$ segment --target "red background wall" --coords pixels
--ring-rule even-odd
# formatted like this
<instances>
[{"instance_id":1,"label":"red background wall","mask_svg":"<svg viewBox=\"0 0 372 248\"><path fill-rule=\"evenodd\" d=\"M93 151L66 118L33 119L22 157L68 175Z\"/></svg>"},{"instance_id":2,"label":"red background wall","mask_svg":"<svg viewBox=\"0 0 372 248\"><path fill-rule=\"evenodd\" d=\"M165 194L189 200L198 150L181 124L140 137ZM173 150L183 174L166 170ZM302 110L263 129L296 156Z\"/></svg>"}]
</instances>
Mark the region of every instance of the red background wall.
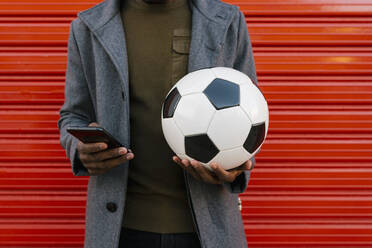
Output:
<instances>
[{"instance_id":1,"label":"red background wall","mask_svg":"<svg viewBox=\"0 0 372 248\"><path fill-rule=\"evenodd\" d=\"M372 247L372 43L372 0L229 0L244 11L252 40L258 75L259 83L270 104L270 126L268 138L257 158L257 165L253 172L248 190L241 196L243 204L243 215L248 242L252 248L265 247ZM87 177L74 177L64 152L60 146L57 125L58 111L64 100L64 76L69 22L75 17L77 12L96 4L99 0L0 0L0 247L61 247L70 248L83 246L84 222Z\"/></svg>"}]
</instances>

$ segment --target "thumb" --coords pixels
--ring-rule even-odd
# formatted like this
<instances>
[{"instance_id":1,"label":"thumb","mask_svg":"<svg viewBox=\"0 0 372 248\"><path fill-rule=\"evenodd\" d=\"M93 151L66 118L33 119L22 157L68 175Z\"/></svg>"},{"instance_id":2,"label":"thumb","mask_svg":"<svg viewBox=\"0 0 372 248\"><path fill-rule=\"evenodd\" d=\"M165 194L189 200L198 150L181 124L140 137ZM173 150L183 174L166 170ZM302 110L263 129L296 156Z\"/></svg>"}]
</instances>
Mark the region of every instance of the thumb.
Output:
<instances>
[{"instance_id":1,"label":"thumb","mask_svg":"<svg viewBox=\"0 0 372 248\"><path fill-rule=\"evenodd\" d=\"M98 123L94 122L91 123L87 126L93 126L98 127L100 125Z\"/></svg>"}]
</instances>

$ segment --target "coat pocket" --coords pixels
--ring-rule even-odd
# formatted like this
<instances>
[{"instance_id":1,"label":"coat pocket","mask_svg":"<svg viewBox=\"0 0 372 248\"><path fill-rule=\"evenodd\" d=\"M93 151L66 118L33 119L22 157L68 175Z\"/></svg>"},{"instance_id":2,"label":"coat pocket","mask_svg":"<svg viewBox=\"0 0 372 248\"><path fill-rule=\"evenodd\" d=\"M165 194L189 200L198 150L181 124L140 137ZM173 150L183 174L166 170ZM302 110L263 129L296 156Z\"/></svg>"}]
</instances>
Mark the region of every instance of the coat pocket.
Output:
<instances>
[{"instance_id":1,"label":"coat pocket","mask_svg":"<svg viewBox=\"0 0 372 248\"><path fill-rule=\"evenodd\" d=\"M185 75L187 74L188 68L188 58L189 54L190 42L191 38L190 31L186 29L175 29L173 33L172 46L172 81L172 86L180 79Z\"/></svg>"}]
</instances>

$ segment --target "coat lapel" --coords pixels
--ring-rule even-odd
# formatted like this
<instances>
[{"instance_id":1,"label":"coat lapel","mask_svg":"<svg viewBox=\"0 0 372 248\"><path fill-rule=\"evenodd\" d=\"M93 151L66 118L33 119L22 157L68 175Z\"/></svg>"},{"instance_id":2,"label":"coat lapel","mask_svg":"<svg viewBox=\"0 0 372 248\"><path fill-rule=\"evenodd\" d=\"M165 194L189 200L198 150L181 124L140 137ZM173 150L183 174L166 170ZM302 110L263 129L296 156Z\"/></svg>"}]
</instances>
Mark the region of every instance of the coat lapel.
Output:
<instances>
[{"instance_id":1,"label":"coat lapel","mask_svg":"<svg viewBox=\"0 0 372 248\"><path fill-rule=\"evenodd\" d=\"M192 35L189 58L188 71L191 72L200 69L219 66L218 61L221 49L222 49L228 27L232 20L233 7L218 1L191 0L192 20Z\"/></svg>"},{"instance_id":2,"label":"coat lapel","mask_svg":"<svg viewBox=\"0 0 372 248\"><path fill-rule=\"evenodd\" d=\"M98 38L102 45L110 57L118 72L120 76L120 81L125 93L128 94L128 66L126 46L125 37L123 26L119 11L110 21L105 24L104 28L96 31L97 40ZM130 99L128 95L126 95L126 99Z\"/></svg>"},{"instance_id":3,"label":"coat lapel","mask_svg":"<svg viewBox=\"0 0 372 248\"><path fill-rule=\"evenodd\" d=\"M102 2L96 6L83 12L79 13L79 17L88 27L95 36L107 53L119 74L121 85L126 98L129 99L128 90L128 67L125 35L120 14L120 0L107 0Z\"/></svg>"}]
</instances>

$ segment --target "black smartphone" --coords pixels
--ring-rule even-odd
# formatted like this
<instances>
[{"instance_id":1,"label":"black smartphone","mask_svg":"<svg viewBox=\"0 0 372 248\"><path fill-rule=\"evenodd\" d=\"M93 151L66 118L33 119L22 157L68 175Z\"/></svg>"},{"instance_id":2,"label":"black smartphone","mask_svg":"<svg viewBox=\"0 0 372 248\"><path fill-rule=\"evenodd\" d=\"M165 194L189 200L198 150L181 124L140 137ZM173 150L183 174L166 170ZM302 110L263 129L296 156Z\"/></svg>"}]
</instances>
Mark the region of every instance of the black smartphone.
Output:
<instances>
[{"instance_id":1,"label":"black smartphone","mask_svg":"<svg viewBox=\"0 0 372 248\"><path fill-rule=\"evenodd\" d=\"M104 128L91 126L92 127L76 127L70 126L72 127L67 127L67 132L68 132L78 139L84 143L92 143L103 142L107 144L108 145L108 149L120 147L124 146L118 141L107 131Z\"/></svg>"}]
</instances>

